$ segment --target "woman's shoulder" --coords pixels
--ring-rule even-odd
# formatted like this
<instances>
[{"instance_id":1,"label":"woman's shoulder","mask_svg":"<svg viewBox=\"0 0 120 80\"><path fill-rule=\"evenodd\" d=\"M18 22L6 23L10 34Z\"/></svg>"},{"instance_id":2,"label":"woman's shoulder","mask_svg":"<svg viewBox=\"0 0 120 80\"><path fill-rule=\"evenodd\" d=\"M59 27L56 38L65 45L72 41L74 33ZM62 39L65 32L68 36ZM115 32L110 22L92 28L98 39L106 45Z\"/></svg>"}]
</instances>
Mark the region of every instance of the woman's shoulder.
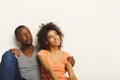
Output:
<instances>
[{"instance_id":1,"label":"woman's shoulder","mask_svg":"<svg viewBox=\"0 0 120 80\"><path fill-rule=\"evenodd\" d=\"M41 49L38 53L38 55L43 55L48 54L48 51L47 50Z\"/></svg>"},{"instance_id":2,"label":"woman's shoulder","mask_svg":"<svg viewBox=\"0 0 120 80\"><path fill-rule=\"evenodd\" d=\"M65 51L63 51L64 56L68 56L66 57L70 56L70 53L69 53Z\"/></svg>"},{"instance_id":3,"label":"woman's shoulder","mask_svg":"<svg viewBox=\"0 0 120 80\"><path fill-rule=\"evenodd\" d=\"M41 49L40 52L49 52L47 50L43 49Z\"/></svg>"}]
</instances>

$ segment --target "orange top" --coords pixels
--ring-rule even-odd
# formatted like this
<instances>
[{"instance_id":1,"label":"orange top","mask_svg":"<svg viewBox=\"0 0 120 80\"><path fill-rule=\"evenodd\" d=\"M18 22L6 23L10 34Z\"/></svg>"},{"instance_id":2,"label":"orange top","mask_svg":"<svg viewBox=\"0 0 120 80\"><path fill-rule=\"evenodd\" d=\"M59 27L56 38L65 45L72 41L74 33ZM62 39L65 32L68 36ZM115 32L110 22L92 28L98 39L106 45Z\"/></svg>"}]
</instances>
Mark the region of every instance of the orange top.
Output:
<instances>
[{"instance_id":1,"label":"orange top","mask_svg":"<svg viewBox=\"0 0 120 80\"><path fill-rule=\"evenodd\" d=\"M46 56L46 58L48 62L56 74L58 77L59 75L60 80L70 80L65 76L66 70L65 71L65 66L67 63L67 57L70 55L68 53L64 52L64 55L63 53L62 58L55 62L51 59L49 54L51 54L46 50L40 50L38 54L38 55L42 55ZM52 80L48 73L47 73L43 67L42 65L41 67L41 75L43 80Z\"/></svg>"}]
</instances>

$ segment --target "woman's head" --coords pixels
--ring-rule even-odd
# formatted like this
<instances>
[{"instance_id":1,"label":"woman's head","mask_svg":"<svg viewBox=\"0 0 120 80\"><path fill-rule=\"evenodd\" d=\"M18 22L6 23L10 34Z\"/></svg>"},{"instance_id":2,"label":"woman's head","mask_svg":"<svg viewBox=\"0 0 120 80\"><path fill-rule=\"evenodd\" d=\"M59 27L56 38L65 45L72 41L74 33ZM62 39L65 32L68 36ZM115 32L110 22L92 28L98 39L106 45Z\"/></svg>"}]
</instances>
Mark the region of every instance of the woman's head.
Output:
<instances>
[{"instance_id":1,"label":"woman's head","mask_svg":"<svg viewBox=\"0 0 120 80\"><path fill-rule=\"evenodd\" d=\"M58 46L59 48L59 50L62 46L62 41L63 35L59 27L53 23L51 21L50 23L44 24L42 24L41 28L38 33L37 36L38 43L40 48L42 49L46 49L49 50L50 48L50 47L54 46Z\"/></svg>"}]
</instances>

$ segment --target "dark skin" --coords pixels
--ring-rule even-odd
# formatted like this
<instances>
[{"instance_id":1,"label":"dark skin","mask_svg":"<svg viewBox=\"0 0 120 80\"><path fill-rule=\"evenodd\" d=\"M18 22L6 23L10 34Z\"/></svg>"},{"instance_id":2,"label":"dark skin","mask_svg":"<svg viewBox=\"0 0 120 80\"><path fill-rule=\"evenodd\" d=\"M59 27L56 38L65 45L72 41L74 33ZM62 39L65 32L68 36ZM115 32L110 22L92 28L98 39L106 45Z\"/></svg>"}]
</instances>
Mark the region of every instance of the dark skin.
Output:
<instances>
[{"instance_id":1,"label":"dark skin","mask_svg":"<svg viewBox=\"0 0 120 80\"><path fill-rule=\"evenodd\" d=\"M18 31L18 35L19 34L16 38L21 44L21 48L20 48L23 53L28 57L31 57L33 53L34 49L33 44L32 46L32 42L33 38L32 40L32 35L30 31L27 27L22 27L24 28L20 28Z\"/></svg>"},{"instance_id":2,"label":"dark skin","mask_svg":"<svg viewBox=\"0 0 120 80\"><path fill-rule=\"evenodd\" d=\"M32 39L33 41L32 36L32 35L30 31L27 27L22 27L24 28L20 28L18 31L18 35L19 34L16 38L21 44L21 48L20 48L23 53L28 57L31 57L33 53L34 49L34 47L32 43ZM14 48L9 50L15 55L15 56L17 59L20 55L20 53L18 49ZM69 57L68 58L69 63L70 62L73 67L75 63L75 59L71 56Z\"/></svg>"},{"instance_id":3,"label":"dark skin","mask_svg":"<svg viewBox=\"0 0 120 80\"><path fill-rule=\"evenodd\" d=\"M71 64L73 67L75 64L75 60L73 56L68 57L67 59Z\"/></svg>"}]
</instances>

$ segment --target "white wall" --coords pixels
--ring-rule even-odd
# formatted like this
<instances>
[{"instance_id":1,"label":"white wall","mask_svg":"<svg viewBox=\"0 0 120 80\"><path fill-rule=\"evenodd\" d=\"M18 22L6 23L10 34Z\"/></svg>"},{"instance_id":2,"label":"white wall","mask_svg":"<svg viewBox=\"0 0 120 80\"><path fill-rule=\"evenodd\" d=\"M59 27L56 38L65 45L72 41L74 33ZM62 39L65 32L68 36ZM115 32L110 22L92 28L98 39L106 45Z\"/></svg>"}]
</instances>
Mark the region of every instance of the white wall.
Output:
<instances>
[{"instance_id":1,"label":"white wall","mask_svg":"<svg viewBox=\"0 0 120 80\"><path fill-rule=\"evenodd\" d=\"M0 43L0 60L3 53L8 49L16 47L16 43L14 37L14 29L18 26L22 24L28 26L31 30L35 39L34 44L36 40L36 34L39 29L39 26L41 23L54 22L61 27L62 31L63 31L65 36L64 41L64 49L73 55L76 61L76 63L74 67L75 72L79 80L120 80L120 0L0 0L0 38L1 36Z\"/></svg>"}]
</instances>

